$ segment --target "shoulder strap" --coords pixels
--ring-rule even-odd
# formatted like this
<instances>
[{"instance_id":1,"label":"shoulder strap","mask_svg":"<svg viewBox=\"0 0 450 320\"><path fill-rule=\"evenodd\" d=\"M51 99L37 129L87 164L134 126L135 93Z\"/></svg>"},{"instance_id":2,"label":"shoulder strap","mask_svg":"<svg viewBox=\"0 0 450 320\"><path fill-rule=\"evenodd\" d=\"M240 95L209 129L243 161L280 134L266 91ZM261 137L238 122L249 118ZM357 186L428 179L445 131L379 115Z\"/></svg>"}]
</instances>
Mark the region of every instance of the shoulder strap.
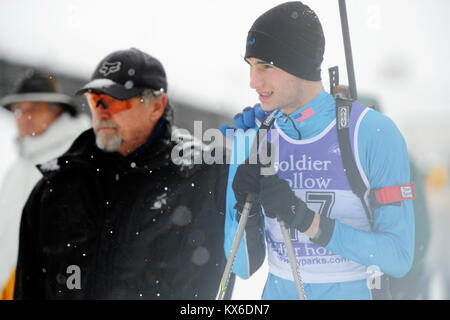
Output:
<instances>
[{"instance_id":1,"label":"shoulder strap","mask_svg":"<svg viewBox=\"0 0 450 320\"><path fill-rule=\"evenodd\" d=\"M367 190L366 186L357 167L351 147L350 134L350 117L353 101L339 98L336 98L336 116L339 146L344 167L351 189L357 195L361 202L369 222L371 230L373 230L373 214L371 209L365 200L364 196ZM393 299L390 290L390 276L384 273L381 277L381 289L371 289L372 300L388 300Z\"/></svg>"},{"instance_id":2,"label":"shoulder strap","mask_svg":"<svg viewBox=\"0 0 450 320\"><path fill-rule=\"evenodd\" d=\"M336 125L338 133L338 140L342 159L347 178L353 193L357 195L362 204L372 229L373 226L373 214L364 197L367 191L367 188L357 167L351 147L350 134L350 117L353 101L339 98L336 98Z\"/></svg>"}]
</instances>

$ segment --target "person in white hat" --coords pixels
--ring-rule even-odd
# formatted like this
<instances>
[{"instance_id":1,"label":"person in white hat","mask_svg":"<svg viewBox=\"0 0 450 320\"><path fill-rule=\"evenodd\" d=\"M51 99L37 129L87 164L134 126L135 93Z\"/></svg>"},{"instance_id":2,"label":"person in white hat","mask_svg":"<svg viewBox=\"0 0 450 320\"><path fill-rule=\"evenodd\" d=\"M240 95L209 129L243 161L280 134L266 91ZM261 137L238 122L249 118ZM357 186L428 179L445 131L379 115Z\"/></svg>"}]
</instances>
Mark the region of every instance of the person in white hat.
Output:
<instances>
[{"instance_id":1,"label":"person in white hat","mask_svg":"<svg viewBox=\"0 0 450 320\"><path fill-rule=\"evenodd\" d=\"M0 200L1 211L0 218L0 290L2 290L1 299L12 299L13 295L15 266L17 258L19 233L19 226L23 207L33 187L42 176L35 166L39 163L52 159L67 149L76 137L80 133L89 127L89 116L79 114L70 97L60 92L58 81L54 77L35 71L30 71L20 82L15 92L0 99L0 105L14 113L18 136L15 142L19 153L18 158L7 170L1 187Z\"/></svg>"}]
</instances>

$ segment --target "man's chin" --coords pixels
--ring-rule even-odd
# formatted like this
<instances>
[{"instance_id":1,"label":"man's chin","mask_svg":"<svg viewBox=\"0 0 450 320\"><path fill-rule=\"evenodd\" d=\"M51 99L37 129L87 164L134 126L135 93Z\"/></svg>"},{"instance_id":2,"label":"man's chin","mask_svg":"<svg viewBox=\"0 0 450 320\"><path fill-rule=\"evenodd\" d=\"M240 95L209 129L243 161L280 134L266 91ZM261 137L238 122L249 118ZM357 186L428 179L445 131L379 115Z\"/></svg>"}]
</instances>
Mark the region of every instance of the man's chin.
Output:
<instances>
[{"instance_id":1,"label":"man's chin","mask_svg":"<svg viewBox=\"0 0 450 320\"><path fill-rule=\"evenodd\" d=\"M266 112L272 111L276 109L277 109L277 107L270 103L264 102L260 102L261 109Z\"/></svg>"},{"instance_id":2,"label":"man's chin","mask_svg":"<svg viewBox=\"0 0 450 320\"><path fill-rule=\"evenodd\" d=\"M100 132L96 133L96 144L98 148L106 152L117 152L119 149L122 143L122 137L119 135L109 135L105 134L100 131Z\"/></svg>"}]
</instances>

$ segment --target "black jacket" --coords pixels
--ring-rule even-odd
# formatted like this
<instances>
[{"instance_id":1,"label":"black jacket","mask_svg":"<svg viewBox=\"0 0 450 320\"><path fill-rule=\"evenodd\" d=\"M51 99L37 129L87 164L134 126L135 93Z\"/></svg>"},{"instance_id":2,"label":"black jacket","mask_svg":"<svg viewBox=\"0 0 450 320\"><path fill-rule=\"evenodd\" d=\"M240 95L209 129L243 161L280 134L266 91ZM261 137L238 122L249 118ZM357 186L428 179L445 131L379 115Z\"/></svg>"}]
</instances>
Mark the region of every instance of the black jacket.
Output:
<instances>
[{"instance_id":1,"label":"black jacket","mask_svg":"<svg viewBox=\"0 0 450 320\"><path fill-rule=\"evenodd\" d=\"M171 160L171 150L175 143L170 140L170 124L166 123L152 141L126 158L117 153L105 153L95 146L95 135L91 129L81 134L66 153L55 161L39 166L44 176L35 187L24 209L21 223L19 253L16 275L15 299L215 299L226 260L223 249L224 215L227 169L226 165L197 165L193 167L177 166Z\"/></svg>"}]
</instances>

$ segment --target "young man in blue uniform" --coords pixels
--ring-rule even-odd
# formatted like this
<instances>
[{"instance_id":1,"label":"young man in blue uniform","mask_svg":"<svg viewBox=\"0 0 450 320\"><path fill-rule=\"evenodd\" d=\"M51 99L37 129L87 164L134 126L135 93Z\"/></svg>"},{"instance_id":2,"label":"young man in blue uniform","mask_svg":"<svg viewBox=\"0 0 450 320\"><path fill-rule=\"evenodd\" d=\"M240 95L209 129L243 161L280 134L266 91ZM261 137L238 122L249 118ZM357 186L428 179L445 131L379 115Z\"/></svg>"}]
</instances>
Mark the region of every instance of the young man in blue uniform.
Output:
<instances>
[{"instance_id":1,"label":"young man in blue uniform","mask_svg":"<svg viewBox=\"0 0 450 320\"><path fill-rule=\"evenodd\" d=\"M323 89L320 75L325 43L321 24L315 12L300 2L287 2L271 9L257 19L248 34L245 58L250 67L250 87L257 92L261 104L234 118L236 125L245 129L258 128L261 120L274 111L275 120L266 139L275 146L278 157L276 163L277 173L263 178L260 165L245 161L249 155L249 148L243 147L247 138L255 134L236 131L232 158L238 163L230 165L225 232L225 253L229 254L246 197L250 193L256 196L232 272L245 279L249 277L261 266L267 251L269 272L262 299L297 299L298 296L277 217L284 220L290 231L299 271L302 278L307 299L371 299L375 293L372 289L385 289L386 283L378 283L369 278L375 269L380 274L398 277L405 275L411 267L414 250L414 217L412 204L408 196L396 198L396 202L373 208L373 224L367 216L361 201L352 191L343 166L336 128L336 99ZM405 141L394 123L387 117L354 102L349 122L351 146L357 167L368 190L382 190L389 198L410 183L409 160ZM369 201L369 191L364 200Z\"/></svg>"}]
</instances>

